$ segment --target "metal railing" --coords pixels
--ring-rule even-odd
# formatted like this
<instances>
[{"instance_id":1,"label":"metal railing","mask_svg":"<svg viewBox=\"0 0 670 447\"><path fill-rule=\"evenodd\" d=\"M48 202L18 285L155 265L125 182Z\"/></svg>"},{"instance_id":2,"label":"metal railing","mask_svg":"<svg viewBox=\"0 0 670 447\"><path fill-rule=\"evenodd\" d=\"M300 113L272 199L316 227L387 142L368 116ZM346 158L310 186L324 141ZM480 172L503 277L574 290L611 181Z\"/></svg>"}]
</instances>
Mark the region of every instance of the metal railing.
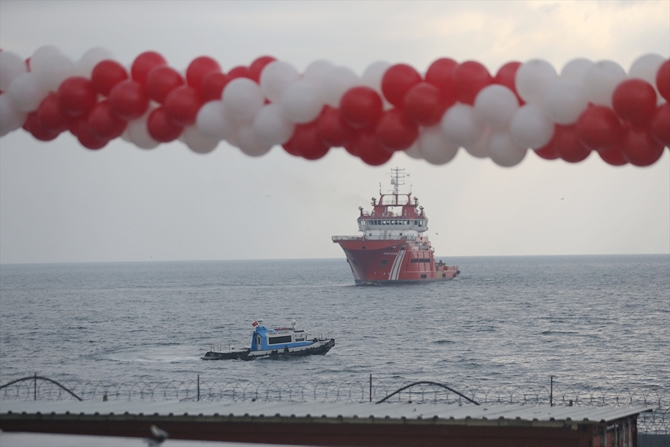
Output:
<instances>
[{"instance_id":1,"label":"metal railing","mask_svg":"<svg viewBox=\"0 0 670 447\"><path fill-rule=\"evenodd\" d=\"M376 402L383 400L391 402L440 403L469 405L474 401L480 404L506 404L572 406L645 406L654 408L653 412L639 414L638 429L640 433L670 435L670 390L658 387L635 388L609 387L590 387L552 382L546 386L540 385L506 386L497 387L485 386L454 386L450 388L443 383L376 380L369 379L337 383L326 381L291 383L282 381L264 382L239 381L219 382L204 380L198 375L195 380L160 382L135 382L113 383L104 381L94 382L71 380L54 380L35 375L11 381L0 387L0 400L63 400L77 398L82 400L117 401L161 401L165 400L196 401L275 401L298 402Z\"/></svg>"}]
</instances>

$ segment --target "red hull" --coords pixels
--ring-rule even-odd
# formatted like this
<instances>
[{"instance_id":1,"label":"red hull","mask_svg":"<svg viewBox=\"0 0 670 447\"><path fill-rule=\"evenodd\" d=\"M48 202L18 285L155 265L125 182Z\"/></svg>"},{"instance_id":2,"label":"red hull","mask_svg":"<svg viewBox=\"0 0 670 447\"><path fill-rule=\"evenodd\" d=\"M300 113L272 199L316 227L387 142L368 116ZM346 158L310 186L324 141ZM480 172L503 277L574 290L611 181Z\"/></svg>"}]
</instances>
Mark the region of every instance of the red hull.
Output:
<instances>
[{"instance_id":1,"label":"red hull","mask_svg":"<svg viewBox=\"0 0 670 447\"><path fill-rule=\"evenodd\" d=\"M357 285L375 284L383 284L411 282L443 281L453 279L460 274L457 266L447 266L439 262L435 263L433 252L427 238L417 238L417 240L366 240L362 238L346 238L346 240L333 240L343 248Z\"/></svg>"}]
</instances>

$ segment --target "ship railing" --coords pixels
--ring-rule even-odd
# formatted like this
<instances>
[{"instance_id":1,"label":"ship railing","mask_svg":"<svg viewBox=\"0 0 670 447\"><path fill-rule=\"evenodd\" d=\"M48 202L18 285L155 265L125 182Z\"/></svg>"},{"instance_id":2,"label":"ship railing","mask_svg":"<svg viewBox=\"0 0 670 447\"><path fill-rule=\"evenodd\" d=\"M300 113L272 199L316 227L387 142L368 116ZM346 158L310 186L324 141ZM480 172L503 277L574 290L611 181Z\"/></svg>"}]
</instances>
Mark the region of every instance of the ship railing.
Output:
<instances>
[{"instance_id":1,"label":"ship railing","mask_svg":"<svg viewBox=\"0 0 670 447\"><path fill-rule=\"evenodd\" d=\"M337 241L356 240L361 240L365 239L361 236L333 236L332 239L333 241Z\"/></svg>"},{"instance_id":2,"label":"ship railing","mask_svg":"<svg viewBox=\"0 0 670 447\"><path fill-rule=\"evenodd\" d=\"M422 236L407 236L405 235L401 236L395 235L380 235L378 236L369 237L361 236L332 236L332 240L335 242L340 241L347 241L351 240L355 241L372 240L403 240L414 241L421 240ZM429 246L424 249L429 249Z\"/></svg>"}]
</instances>

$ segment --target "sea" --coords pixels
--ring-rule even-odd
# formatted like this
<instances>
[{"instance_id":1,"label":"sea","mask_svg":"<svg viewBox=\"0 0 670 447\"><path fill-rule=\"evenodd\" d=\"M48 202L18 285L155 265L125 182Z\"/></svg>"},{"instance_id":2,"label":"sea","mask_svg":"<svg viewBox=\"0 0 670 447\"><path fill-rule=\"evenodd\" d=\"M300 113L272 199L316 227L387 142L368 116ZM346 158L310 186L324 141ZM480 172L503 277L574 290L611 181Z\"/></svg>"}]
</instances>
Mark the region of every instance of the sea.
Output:
<instances>
[{"instance_id":1,"label":"sea","mask_svg":"<svg viewBox=\"0 0 670 447\"><path fill-rule=\"evenodd\" d=\"M355 286L346 259L266 260L0 265L0 385L22 377L37 375L67 382L108 383L157 383L200 380L212 383L342 383L376 381L436 381L457 389L522 387L554 384L613 390L647 389L670 397L670 255L465 257L440 258L450 265L458 265L461 273L454 281L392 286ZM231 361L205 361L200 358L214 343L241 348L250 345L253 322L261 318L268 327L290 326L293 321L311 334L333 337L337 345L326 355L283 360Z\"/></svg>"}]
</instances>

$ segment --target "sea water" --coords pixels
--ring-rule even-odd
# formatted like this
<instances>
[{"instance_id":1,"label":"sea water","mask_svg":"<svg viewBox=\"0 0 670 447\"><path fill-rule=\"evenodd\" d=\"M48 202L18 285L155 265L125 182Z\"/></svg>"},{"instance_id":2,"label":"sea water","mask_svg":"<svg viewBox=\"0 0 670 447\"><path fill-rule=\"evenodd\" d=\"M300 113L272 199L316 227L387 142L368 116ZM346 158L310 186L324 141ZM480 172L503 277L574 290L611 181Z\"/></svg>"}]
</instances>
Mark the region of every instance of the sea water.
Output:
<instances>
[{"instance_id":1,"label":"sea water","mask_svg":"<svg viewBox=\"0 0 670 447\"><path fill-rule=\"evenodd\" d=\"M551 376L558 383L598 387L659 389L670 395L670 255L631 255L617 256L467 257L443 259L449 264L458 264L462 274L455 281L382 287L356 287L345 259L13 265L0 266L0 383L35 374L65 381L120 383L194 380L197 375L208 382L288 382L303 381L339 383L369 379L409 381L432 380L458 387L548 385ZM203 361L200 357L214 344L249 346L253 322L262 318L268 327L287 326L293 321L312 334L334 337L337 345L326 355L278 361Z\"/></svg>"}]
</instances>

